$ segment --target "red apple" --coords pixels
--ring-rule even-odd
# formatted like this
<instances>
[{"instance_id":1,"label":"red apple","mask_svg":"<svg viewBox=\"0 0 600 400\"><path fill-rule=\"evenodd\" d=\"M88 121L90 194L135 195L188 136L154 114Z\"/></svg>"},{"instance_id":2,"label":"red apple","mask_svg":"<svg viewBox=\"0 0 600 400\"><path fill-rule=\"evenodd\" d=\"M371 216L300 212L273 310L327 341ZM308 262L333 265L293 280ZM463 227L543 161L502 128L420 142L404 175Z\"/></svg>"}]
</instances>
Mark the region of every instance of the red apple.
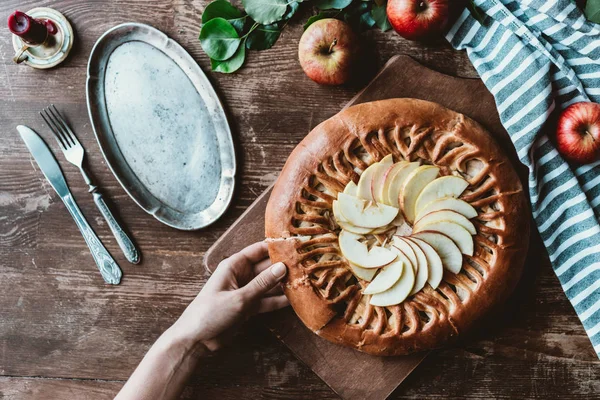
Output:
<instances>
[{"instance_id":1,"label":"red apple","mask_svg":"<svg viewBox=\"0 0 600 400\"><path fill-rule=\"evenodd\" d=\"M600 104L588 102L578 102L567 107L561 114L558 121L556 136L558 150L565 159L579 163L588 163L596 160L600 158Z\"/></svg>"},{"instance_id":2,"label":"red apple","mask_svg":"<svg viewBox=\"0 0 600 400\"><path fill-rule=\"evenodd\" d=\"M389 0L387 4L387 12L388 20L397 33L409 40L415 40L424 39L440 33L445 27L448 21L449 13L449 0Z\"/></svg>"},{"instance_id":3,"label":"red apple","mask_svg":"<svg viewBox=\"0 0 600 400\"><path fill-rule=\"evenodd\" d=\"M352 74L353 65L358 54L358 39L348 24L336 19L328 18L319 20L310 25L303 34L300 40L298 54L301 66L307 76L317 83L327 85L339 85L348 81Z\"/></svg>"}]
</instances>

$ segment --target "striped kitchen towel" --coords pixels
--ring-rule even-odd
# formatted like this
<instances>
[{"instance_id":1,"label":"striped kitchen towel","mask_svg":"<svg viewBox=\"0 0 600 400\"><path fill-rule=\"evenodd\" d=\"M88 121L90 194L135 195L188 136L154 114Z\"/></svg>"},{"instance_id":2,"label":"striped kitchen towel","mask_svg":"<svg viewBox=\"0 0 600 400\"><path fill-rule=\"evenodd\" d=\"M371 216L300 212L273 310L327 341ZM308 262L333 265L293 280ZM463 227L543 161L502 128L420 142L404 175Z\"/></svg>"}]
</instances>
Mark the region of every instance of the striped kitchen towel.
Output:
<instances>
[{"instance_id":1,"label":"striped kitchen towel","mask_svg":"<svg viewBox=\"0 0 600 400\"><path fill-rule=\"evenodd\" d=\"M551 113L556 109L563 109L576 102L585 101L600 102L600 26L589 22L572 0L473 0L485 18L480 22L466 9L449 31L446 38L456 49L466 49L469 57L484 83L494 96L500 117L515 146L521 162L529 168L529 191L534 218L556 273L566 294L579 316L596 352L600 358L600 194L600 162L582 166L568 164L560 155L542 128Z\"/></svg>"}]
</instances>

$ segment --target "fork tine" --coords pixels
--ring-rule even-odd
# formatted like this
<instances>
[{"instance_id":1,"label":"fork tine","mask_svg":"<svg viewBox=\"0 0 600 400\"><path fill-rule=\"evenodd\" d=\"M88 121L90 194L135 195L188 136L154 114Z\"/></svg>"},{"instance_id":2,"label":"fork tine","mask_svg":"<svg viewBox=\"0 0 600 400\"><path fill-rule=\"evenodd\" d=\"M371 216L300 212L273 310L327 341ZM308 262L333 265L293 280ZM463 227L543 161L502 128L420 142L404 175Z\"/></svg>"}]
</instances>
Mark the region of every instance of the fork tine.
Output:
<instances>
[{"instance_id":1,"label":"fork tine","mask_svg":"<svg viewBox=\"0 0 600 400\"><path fill-rule=\"evenodd\" d=\"M76 144L69 140L69 136L68 135L57 119L52 112L48 106L44 110L46 114L46 116L51 122L55 129L60 135L62 140L67 148L69 148L74 145Z\"/></svg>"},{"instance_id":2,"label":"fork tine","mask_svg":"<svg viewBox=\"0 0 600 400\"><path fill-rule=\"evenodd\" d=\"M68 146L63 142L63 138L53 125L52 125L47 117L44 112L47 110L43 109L40 113L41 116L45 122L52 132L55 139L63 151L67 150Z\"/></svg>"},{"instance_id":3,"label":"fork tine","mask_svg":"<svg viewBox=\"0 0 600 400\"><path fill-rule=\"evenodd\" d=\"M79 144L79 142L77 138L66 122L66 121L54 105L53 103L49 108L50 110L55 116L69 135L72 141L75 145Z\"/></svg>"}]
</instances>

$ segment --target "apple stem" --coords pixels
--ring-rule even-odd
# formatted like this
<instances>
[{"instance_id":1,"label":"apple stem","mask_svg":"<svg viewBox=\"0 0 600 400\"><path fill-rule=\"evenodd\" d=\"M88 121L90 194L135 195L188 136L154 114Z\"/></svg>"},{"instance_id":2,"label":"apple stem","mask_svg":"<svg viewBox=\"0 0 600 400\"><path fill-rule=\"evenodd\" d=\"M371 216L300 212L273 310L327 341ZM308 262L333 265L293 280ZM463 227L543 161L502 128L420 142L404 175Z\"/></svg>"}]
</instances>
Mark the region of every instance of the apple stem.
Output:
<instances>
[{"instance_id":1,"label":"apple stem","mask_svg":"<svg viewBox=\"0 0 600 400\"><path fill-rule=\"evenodd\" d=\"M595 141L595 139L591 133L586 129L585 131L585 135L586 134L593 140L591 141Z\"/></svg>"},{"instance_id":2,"label":"apple stem","mask_svg":"<svg viewBox=\"0 0 600 400\"><path fill-rule=\"evenodd\" d=\"M334 46L337 45L337 38L334 38L334 39L331 44L328 51L329 54L332 53L333 49Z\"/></svg>"}]
</instances>

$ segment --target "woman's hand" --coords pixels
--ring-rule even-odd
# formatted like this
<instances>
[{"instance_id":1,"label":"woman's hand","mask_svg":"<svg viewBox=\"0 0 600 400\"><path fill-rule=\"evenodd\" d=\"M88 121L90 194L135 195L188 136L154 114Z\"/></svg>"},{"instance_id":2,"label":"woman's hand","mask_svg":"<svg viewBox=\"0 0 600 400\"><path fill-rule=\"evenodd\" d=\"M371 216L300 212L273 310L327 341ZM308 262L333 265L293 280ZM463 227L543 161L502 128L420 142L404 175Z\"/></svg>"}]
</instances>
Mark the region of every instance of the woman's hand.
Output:
<instances>
[{"instance_id":1,"label":"woman's hand","mask_svg":"<svg viewBox=\"0 0 600 400\"><path fill-rule=\"evenodd\" d=\"M169 400L179 398L187 380L197 365L203 353L219 348L234 329L252 315L275 310L289 305L278 284L288 271L282 262L271 266L266 243L255 243L221 262L201 291L176 322L154 344L115 399L152 399Z\"/></svg>"},{"instance_id":2,"label":"woman's hand","mask_svg":"<svg viewBox=\"0 0 600 400\"><path fill-rule=\"evenodd\" d=\"M276 310L289 305L287 298L282 293L278 284L287 272L286 266L282 263L271 264L268 257L267 244L262 241L249 246L221 262L195 299L187 308L171 329L175 331L178 336L182 335L197 342L212 351L218 349L234 330L252 315Z\"/></svg>"}]
</instances>

